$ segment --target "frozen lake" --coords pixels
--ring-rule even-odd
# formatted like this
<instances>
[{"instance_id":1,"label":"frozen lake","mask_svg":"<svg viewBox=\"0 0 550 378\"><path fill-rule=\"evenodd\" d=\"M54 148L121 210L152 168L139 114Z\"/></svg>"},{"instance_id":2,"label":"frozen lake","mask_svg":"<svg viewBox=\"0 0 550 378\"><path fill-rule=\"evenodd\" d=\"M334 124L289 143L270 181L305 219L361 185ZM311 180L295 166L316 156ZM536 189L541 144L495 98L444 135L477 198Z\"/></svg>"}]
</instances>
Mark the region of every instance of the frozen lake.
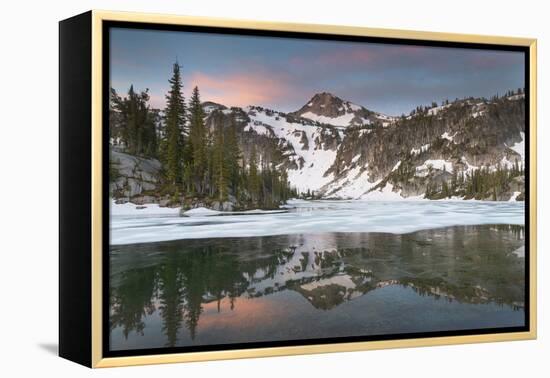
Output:
<instances>
[{"instance_id":1,"label":"frozen lake","mask_svg":"<svg viewBox=\"0 0 550 378\"><path fill-rule=\"evenodd\" d=\"M237 214L222 214L214 212L195 212L190 216L179 217L177 209L164 209L154 205L138 210L128 205L112 205L110 244L115 245L191 239L231 237L252 237L297 234L318 234L334 232L380 232L400 234L423 230L462 225L503 224L524 225L524 202L456 201L399 201L385 202L369 201L293 200L284 206L284 212L252 212Z\"/></svg>"},{"instance_id":2,"label":"frozen lake","mask_svg":"<svg viewBox=\"0 0 550 378\"><path fill-rule=\"evenodd\" d=\"M383 233L327 233L181 240L110 246L110 349L115 350L151 348L213 346L221 344L299 340L356 336L371 336L431 332L522 327L525 323L525 260L523 255L525 228L517 225L479 225L446 227L403 234Z\"/></svg>"}]
</instances>

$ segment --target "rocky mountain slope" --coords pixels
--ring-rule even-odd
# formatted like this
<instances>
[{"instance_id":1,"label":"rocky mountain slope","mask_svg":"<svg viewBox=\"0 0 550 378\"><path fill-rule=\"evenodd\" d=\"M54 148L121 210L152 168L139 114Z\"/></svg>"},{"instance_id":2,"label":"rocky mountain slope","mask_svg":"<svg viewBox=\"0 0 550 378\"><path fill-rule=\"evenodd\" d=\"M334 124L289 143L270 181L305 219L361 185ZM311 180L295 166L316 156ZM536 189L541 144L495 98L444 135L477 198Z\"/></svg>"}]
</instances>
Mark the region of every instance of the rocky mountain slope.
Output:
<instances>
[{"instance_id":1,"label":"rocky mountain slope","mask_svg":"<svg viewBox=\"0 0 550 378\"><path fill-rule=\"evenodd\" d=\"M470 98L447 102L442 106L419 107L408 116L394 117L375 112L325 92L314 95L305 105L295 112L285 113L261 107L231 108L211 102L203 102L207 128L212 131L218 126L226 127L235 124L244 161L248 161L253 144L259 157L258 165L285 168L290 182L298 191L319 198L358 199L455 198L501 200L522 200L525 192L523 168L525 164L525 103L523 92L510 93L504 97L488 99ZM129 197L142 194L154 188L160 166L158 161L137 158L114 151L111 160L118 165L118 175L111 189Z\"/></svg>"},{"instance_id":2,"label":"rocky mountain slope","mask_svg":"<svg viewBox=\"0 0 550 378\"><path fill-rule=\"evenodd\" d=\"M253 142L258 148L260 156L270 164L281 165L288 169L289 181L301 192L313 192L317 197L351 199L363 198L370 199L434 198L452 197L503 200L524 198L524 179L522 170L524 165L525 106L523 93L490 100L471 98L459 100L440 106L420 108L409 116L393 117L383 115L343 100L328 93L319 93L296 112L286 113L260 107L230 108L211 103L206 104L207 122L212 129L217 122L237 122L241 135L242 147L245 155ZM474 192L468 190L468 180L473 180L474 175L484 173L483 180L490 181L501 170L517 171L512 178L508 176L500 191L478 189Z\"/></svg>"},{"instance_id":3,"label":"rocky mountain slope","mask_svg":"<svg viewBox=\"0 0 550 378\"><path fill-rule=\"evenodd\" d=\"M323 92L314 95L311 100L296 112L291 113L291 115L308 119L337 127L346 128L352 126L380 126L384 127L395 121L395 117L393 117L371 111L362 106L341 99L327 92Z\"/></svg>"},{"instance_id":4,"label":"rocky mountain slope","mask_svg":"<svg viewBox=\"0 0 550 378\"><path fill-rule=\"evenodd\" d=\"M522 96L497 99L490 101L479 99L460 100L449 104L424 110L411 116L399 119L386 128L370 130L360 129L349 130L338 150L334 163L326 173L333 174L334 179L318 190L325 196L358 198L419 197L444 197L443 191L450 191L449 187L456 186L450 194L460 197L468 197L467 189L458 187L475 174L483 172L487 175L502 170L521 170L524 164L525 106ZM523 195L523 173L518 172L514 180L493 199L504 200ZM476 199L490 199L493 193L481 193Z\"/></svg>"}]
</instances>

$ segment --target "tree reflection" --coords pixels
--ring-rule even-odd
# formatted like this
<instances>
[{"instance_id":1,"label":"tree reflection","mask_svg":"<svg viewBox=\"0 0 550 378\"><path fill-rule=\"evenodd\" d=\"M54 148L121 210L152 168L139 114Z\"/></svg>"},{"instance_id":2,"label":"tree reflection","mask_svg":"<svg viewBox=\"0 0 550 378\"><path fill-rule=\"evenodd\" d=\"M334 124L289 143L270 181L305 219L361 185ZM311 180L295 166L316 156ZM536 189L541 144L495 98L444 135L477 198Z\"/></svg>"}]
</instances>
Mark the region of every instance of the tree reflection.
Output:
<instances>
[{"instance_id":1,"label":"tree reflection","mask_svg":"<svg viewBox=\"0 0 550 378\"><path fill-rule=\"evenodd\" d=\"M161 319L166 346L176 346L183 326L193 341L200 330L200 320L205 305L215 302L219 313L222 301L227 300L232 311L239 304L238 299L266 296L285 290L295 291L316 308L323 311L329 311L345 302L390 285L400 285L412 288L419 295L475 304L492 302L511 305L521 310L524 299L524 260L511 253L523 244L524 228L520 226L467 226L425 231L402 235L378 233L276 236L255 238L237 238L190 240L111 247L111 253L110 324L111 330L120 327L126 339L132 331L142 335L146 332L144 319L157 311Z\"/></svg>"},{"instance_id":2,"label":"tree reflection","mask_svg":"<svg viewBox=\"0 0 550 378\"><path fill-rule=\"evenodd\" d=\"M145 326L143 320L144 315L151 315L155 310L155 306L152 299L155 297L156 286L158 281L155 276L157 270L151 267L146 269L125 271L120 275L119 279L120 284L115 287L111 287L110 294L111 311L110 316L111 329L121 326L123 334L127 339L130 332L134 331L138 333L142 334Z\"/></svg>"}]
</instances>

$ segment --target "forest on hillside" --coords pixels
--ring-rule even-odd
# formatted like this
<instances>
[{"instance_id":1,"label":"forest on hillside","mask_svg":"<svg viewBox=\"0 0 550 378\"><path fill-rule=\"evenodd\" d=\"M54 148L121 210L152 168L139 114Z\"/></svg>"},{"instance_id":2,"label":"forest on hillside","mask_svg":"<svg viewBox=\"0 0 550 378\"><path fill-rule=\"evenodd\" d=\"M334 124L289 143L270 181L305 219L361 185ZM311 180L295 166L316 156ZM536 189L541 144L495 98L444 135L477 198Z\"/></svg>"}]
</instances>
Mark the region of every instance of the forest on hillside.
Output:
<instances>
[{"instance_id":1,"label":"forest on hillside","mask_svg":"<svg viewBox=\"0 0 550 378\"><path fill-rule=\"evenodd\" d=\"M208 128L205 121L206 116L201 102L199 88L195 87L188 102L184 98L180 64L174 63L170 80L170 87L166 97L166 107L161 111L150 106L148 90L137 92L132 85L124 97L111 88L109 123L110 121L110 142L119 150L133 156L161 161L161 168L156 189L145 193L151 196L169 198L168 205L189 208L199 203L222 210L274 209L291 197L297 195L296 191L290 186L286 170L272 161L265 159L258 153L254 144L248 147L246 158L242 150L243 141L234 120L227 126L221 123ZM117 163L111 160L110 169L111 183L118 177Z\"/></svg>"}]
</instances>

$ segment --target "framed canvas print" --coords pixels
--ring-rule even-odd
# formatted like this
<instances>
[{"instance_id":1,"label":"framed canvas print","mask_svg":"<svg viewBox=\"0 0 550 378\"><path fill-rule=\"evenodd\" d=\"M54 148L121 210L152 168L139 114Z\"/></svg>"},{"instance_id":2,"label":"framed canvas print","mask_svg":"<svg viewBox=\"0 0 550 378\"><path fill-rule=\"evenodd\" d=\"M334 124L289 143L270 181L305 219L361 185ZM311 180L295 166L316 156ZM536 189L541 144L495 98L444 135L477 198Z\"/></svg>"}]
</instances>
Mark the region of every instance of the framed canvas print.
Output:
<instances>
[{"instance_id":1,"label":"framed canvas print","mask_svg":"<svg viewBox=\"0 0 550 378\"><path fill-rule=\"evenodd\" d=\"M60 22L60 356L88 366L98 367L524 339L536 338L536 41L532 39L449 34L319 25L282 24L171 16L93 11Z\"/></svg>"}]
</instances>

